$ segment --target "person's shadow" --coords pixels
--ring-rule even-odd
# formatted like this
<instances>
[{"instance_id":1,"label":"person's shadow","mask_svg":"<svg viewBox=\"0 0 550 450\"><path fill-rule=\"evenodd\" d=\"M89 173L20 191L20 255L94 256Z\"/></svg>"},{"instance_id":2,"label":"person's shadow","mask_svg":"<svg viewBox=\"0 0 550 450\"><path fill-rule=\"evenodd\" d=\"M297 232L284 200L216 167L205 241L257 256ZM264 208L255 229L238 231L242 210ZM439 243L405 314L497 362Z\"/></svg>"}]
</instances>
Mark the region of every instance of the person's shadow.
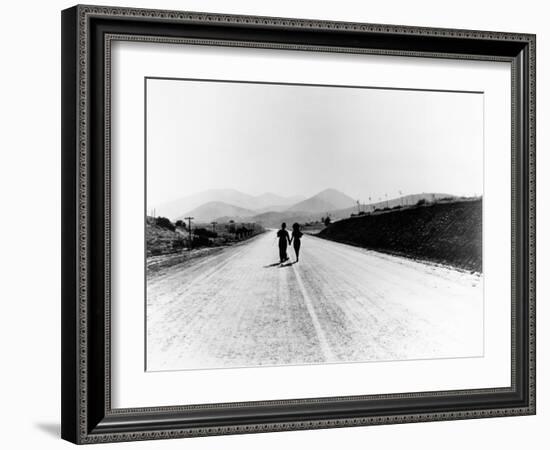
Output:
<instances>
[{"instance_id":1,"label":"person's shadow","mask_svg":"<svg viewBox=\"0 0 550 450\"><path fill-rule=\"evenodd\" d=\"M288 262L280 265L280 268L289 267L290 267L296 263L298 261L294 261L292 262Z\"/></svg>"},{"instance_id":2,"label":"person's shadow","mask_svg":"<svg viewBox=\"0 0 550 450\"><path fill-rule=\"evenodd\" d=\"M283 263L277 262L264 266L264 268L271 268L275 267L282 268L289 267L295 264L298 261L292 261L294 262L289 262Z\"/></svg>"},{"instance_id":3,"label":"person's shadow","mask_svg":"<svg viewBox=\"0 0 550 450\"><path fill-rule=\"evenodd\" d=\"M277 262L264 266L264 268L269 268L278 266L281 264L278 262Z\"/></svg>"}]
</instances>

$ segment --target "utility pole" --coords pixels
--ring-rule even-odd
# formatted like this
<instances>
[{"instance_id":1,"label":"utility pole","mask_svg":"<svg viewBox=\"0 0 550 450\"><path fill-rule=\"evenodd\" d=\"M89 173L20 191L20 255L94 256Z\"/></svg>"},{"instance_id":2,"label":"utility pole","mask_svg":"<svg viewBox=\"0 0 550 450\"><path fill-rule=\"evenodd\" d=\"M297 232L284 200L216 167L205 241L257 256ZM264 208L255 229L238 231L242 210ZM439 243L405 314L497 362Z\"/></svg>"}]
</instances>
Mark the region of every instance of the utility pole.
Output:
<instances>
[{"instance_id":1,"label":"utility pole","mask_svg":"<svg viewBox=\"0 0 550 450\"><path fill-rule=\"evenodd\" d=\"M215 232L215 228L217 223L218 222L215 221L211 222L212 227L212 231Z\"/></svg>"},{"instance_id":2,"label":"utility pole","mask_svg":"<svg viewBox=\"0 0 550 450\"><path fill-rule=\"evenodd\" d=\"M192 246L192 238L191 221L195 218L190 216L183 219L188 220L188 224L189 240L189 250L191 250Z\"/></svg>"}]
</instances>

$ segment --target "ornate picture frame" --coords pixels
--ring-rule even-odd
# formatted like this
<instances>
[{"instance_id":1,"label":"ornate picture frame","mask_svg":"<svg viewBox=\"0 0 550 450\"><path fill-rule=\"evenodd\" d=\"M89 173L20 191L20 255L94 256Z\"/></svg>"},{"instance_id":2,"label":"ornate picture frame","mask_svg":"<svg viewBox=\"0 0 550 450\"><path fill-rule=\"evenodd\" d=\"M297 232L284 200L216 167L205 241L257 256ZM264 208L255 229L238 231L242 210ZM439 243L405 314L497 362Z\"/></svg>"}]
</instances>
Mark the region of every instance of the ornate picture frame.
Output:
<instances>
[{"instance_id":1,"label":"ornate picture frame","mask_svg":"<svg viewBox=\"0 0 550 450\"><path fill-rule=\"evenodd\" d=\"M194 12L169 11L77 5L62 12L62 437L77 444L339 427L535 414L535 35L524 34L281 18L223 15ZM496 61L510 64L511 108L511 210L511 300L510 385L468 389L389 393L350 396L337 392L328 397L297 398L179 405L121 408L114 408L112 401L113 363L111 349L112 322L111 259L111 184L115 175L111 170L111 50L113 43L118 41L205 46L253 48L274 50L442 59L457 61Z\"/></svg>"}]
</instances>

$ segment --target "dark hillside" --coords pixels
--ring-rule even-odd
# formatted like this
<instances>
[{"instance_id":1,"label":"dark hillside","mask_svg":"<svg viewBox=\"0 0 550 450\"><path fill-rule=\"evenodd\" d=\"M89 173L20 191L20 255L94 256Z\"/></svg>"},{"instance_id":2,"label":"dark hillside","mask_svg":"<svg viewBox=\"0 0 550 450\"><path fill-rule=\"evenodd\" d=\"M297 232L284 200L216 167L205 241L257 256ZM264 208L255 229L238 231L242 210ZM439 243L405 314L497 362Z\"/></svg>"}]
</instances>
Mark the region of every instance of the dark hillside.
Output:
<instances>
[{"instance_id":1,"label":"dark hillside","mask_svg":"<svg viewBox=\"0 0 550 450\"><path fill-rule=\"evenodd\" d=\"M186 243L183 234L178 232L171 222L167 219L161 218L155 219L151 217L147 217L146 224L146 243L147 257L164 254L168 254L181 251L185 246Z\"/></svg>"},{"instance_id":2,"label":"dark hillside","mask_svg":"<svg viewBox=\"0 0 550 450\"><path fill-rule=\"evenodd\" d=\"M317 236L331 240L363 247L451 265L457 267L478 272L482 272L482 199L436 203L361 216L338 221L321 231Z\"/></svg>"}]
</instances>

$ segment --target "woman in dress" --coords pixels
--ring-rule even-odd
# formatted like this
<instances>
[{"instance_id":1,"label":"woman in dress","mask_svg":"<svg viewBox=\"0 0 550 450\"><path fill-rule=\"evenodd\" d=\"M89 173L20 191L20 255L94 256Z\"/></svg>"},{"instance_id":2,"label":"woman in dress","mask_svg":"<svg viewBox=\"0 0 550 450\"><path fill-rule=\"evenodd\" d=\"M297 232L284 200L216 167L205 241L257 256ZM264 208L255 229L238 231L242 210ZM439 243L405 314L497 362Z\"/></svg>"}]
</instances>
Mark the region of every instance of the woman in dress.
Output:
<instances>
[{"instance_id":1,"label":"woman in dress","mask_svg":"<svg viewBox=\"0 0 550 450\"><path fill-rule=\"evenodd\" d=\"M296 255L296 262L300 261L299 260L299 255L301 243L301 238L304 234L300 231L300 227L298 223L294 223L292 227L293 228L292 235L291 240L290 238L290 243L293 243L294 250Z\"/></svg>"}]
</instances>

